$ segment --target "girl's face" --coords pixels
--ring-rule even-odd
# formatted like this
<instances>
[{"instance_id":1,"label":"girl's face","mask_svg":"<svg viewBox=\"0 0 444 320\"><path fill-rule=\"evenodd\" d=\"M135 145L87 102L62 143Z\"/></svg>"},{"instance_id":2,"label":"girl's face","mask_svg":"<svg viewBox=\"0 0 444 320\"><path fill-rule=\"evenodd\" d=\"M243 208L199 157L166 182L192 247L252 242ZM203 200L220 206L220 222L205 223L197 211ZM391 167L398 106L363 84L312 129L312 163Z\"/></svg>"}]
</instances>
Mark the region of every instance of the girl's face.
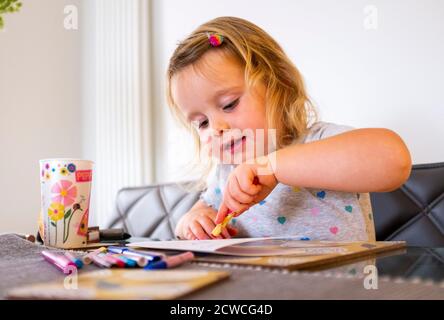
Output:
<instances>
[{"instance_id":1,"label":"girl's face","mask_svg":"<svg viewBox=\"0 0 444 320\"><path fill-rule=\"evenodd\" d=\"M262 155L268 150L266 120L265 95L265 87L261 84L251 88L246 87L244 76L244 69L238 61L229 55L211 49L195 64L185 68L173 76L171 83L173 98L185 117L191 122L198 132L202 145L209 155L224 163L230 164L244 162L249 159ZM263 140L261 135L257 129L263 129ZM258 150L258 143L262 144Z\"/></svg>"}]
</instances>

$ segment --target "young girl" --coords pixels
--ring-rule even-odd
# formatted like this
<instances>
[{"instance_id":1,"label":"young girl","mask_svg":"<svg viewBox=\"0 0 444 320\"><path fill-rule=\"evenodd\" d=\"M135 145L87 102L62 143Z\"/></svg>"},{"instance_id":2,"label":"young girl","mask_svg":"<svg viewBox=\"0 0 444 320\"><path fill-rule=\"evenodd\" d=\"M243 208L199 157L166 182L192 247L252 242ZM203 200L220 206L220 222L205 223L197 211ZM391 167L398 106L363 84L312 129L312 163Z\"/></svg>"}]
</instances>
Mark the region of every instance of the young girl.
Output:
<instances>
[{"instance_id":1,"label":"young girl","mask_svg":"<svg viewBox=\"0 0 444 320\"><path fill-rule=\"evenodd\" d=\"M175 232L178 239L198 239L229 238L234 235L242 237L284 236L296 236L306 240L375 240L369 192L384 192L398 188L409 177L411 164L409 151L399 136L391 130L372 128L354 130L350 127L312 120L313 111L300 74L278 44L264 31L250 22L235 17L221 17L205 23L179 44L170 61L168 72L168 100L173 113L194 135L199 151L206 150L207 160L214 165L211 174L204 176L207 186L197 203L179 220ZM211 232L232 211L236 216L218 237L214 237Z\"/></svg>"}]
</instances>

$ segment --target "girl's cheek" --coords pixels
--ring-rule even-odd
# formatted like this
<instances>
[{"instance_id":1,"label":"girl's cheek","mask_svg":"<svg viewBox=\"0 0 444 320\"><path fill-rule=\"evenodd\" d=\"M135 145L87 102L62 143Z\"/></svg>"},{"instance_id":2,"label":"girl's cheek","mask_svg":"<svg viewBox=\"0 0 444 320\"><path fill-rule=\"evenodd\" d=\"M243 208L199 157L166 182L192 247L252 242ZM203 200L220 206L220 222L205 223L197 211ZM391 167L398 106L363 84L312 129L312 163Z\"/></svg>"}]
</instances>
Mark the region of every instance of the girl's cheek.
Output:
<instances>
[{"instance_id":1,"label":"girl's cheek","mask_svg":"<svg viewBox=\"0 0 444 320\"><path fill-rule=\"evenodd\" d=\"M205 136L205 140L204 143L206 144L210 144L210 146L212 142L212 138L211 134L208 134L206 138Z\"/></svg>"},{"instance_id":2,"label":"girl's cheek","mask_svg":"<svg viewBox=\"0 0 444 320\"><path fill-rule=\"evenodd\" d=\"M204 128L202 129L195 129L199 131L198 132L199 138L202 144L206 144L211 138L211 128Z\"/></svg>"},{"instance_id":3,"label":"girl's cheek","mask_svg":"<svg viewBox=\"0 0 444 320\"><path fill-rule=\"evenodd\" d=\"M200 137L201 142L203 147L206 151L208 156L211 155L212 151L212 139L211 134L208 133L208 129L207 132L203 133Z\"/></svg>"}]
</instances>

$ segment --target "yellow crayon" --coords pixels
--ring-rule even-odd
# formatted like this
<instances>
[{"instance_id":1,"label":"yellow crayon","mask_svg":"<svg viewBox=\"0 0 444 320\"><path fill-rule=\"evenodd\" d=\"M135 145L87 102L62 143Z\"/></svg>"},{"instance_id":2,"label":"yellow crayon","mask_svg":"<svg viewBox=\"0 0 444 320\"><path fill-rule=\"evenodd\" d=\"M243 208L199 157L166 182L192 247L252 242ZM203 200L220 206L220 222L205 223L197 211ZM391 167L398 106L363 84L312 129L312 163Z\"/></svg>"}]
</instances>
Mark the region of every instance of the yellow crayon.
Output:
<instances>
[{"instance_id":1,"label":"yellow crayon","mask_svg":"<svg viewBox=\"0 0 444 320\"><path fill-rule=\"evenodd\" d=\"M216 226L213 230L212 233L213 236L219 236L221 233L223 228L225 228L234 216L235 214L235 212L229 214L224 218L223 222L217 225Z\"/></svg>"},{"instance_id":2,"label":"yellow crayon","mask_svg":"<svg viewBox=\"0 0 444 320\"><path fill-rule=\"evenodd\" d=\"M222 231L222 224L217 224L213 230L212 233L213 236L219 236Z\"/></svg>"}]
</instances>

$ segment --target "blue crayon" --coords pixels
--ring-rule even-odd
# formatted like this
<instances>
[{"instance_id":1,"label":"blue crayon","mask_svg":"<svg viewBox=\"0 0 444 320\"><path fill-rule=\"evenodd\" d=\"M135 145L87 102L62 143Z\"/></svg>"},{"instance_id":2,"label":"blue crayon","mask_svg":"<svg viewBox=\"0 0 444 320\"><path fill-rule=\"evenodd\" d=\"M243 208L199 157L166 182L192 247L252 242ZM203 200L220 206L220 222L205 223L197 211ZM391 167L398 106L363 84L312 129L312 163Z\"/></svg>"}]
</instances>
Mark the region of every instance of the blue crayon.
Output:
<instances>
[{"instance_id":1,"label":"blue crayon","mask_svg":"<svg viewBox=\"0 0 444 320\"><path fill-rule=\"evenodd\" d=\"M152 262L145 266L144 269L146 270L163 269L167 269L168 267L166 262L162 260L160 261Z\"/></svg>"},{"instance_id":2,"label":"blue crayon","mask_svg":"<svg viewBox=\"0 0 444 320\"><path fill-rule=\"evenodd\" d=\"M76 265L79 269L83 267L83 263L81 259L78 258L69 252L64 252L65 256Z\"/></svg>"}]
</instances>

